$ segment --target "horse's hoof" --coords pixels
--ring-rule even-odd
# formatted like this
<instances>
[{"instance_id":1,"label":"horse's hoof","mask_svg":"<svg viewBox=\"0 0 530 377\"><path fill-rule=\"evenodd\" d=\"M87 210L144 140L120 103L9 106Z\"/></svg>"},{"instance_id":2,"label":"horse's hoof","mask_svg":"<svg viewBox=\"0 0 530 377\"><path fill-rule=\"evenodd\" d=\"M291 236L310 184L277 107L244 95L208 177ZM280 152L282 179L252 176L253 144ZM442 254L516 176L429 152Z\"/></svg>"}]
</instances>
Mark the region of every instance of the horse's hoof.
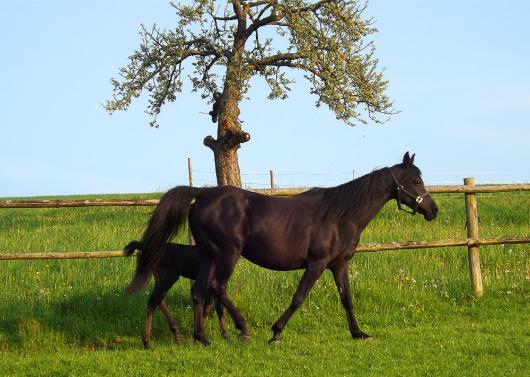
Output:
<instances>
[{"instance_id":1,"label":"horse's hoof","mask_svg":"<svg viewBox=\"0 0 530 377\"><path fill-rule=\"evenodd\" d=\"M194 338L195 341L200 343L205 346L209 346L211 344L208 340L207 338Z\"/></svg>"},{"instance_id":2,"label":"horse's hoof","mask_svg":"<svg viewBox=\"0 0 530 377\"><path fill-rule=\"evenodd\" d=\"M150 343L145 341L143 341L143 345L145 350L149 350L150 348Z\"/></svg>"},{"instance_id":3,"label":"horse's hoof","mask_svg":"<svg viewBox=\"0 0 530 377\"><path fill-rule=\"evenodd\" d=\"M238 337L240 341L245 342L246 342L250 341L251 337L249 334L240 334Z\"/></svg>"},{"instance_id":4,"label":"horse's hoof","mask_svg":"<svg viewBox=\"0 0 530 377\"><path fill-rule=\"evenodd\" d=\"M361 331L359 331L353 334L352 335L353 338L356 339L373 340L373 337Z\"/></svg>"},{"instance_id":5,"label":"horse's hoof","mask_svg":"<svg viewBox=\"0 0 530 377\"><path fill-rule=\"evenodd\" d=\"M175 342L179 344L180 343L184 342L185 338L182 334L175 334L174 337Z\"/></svg>"}]
</instances>

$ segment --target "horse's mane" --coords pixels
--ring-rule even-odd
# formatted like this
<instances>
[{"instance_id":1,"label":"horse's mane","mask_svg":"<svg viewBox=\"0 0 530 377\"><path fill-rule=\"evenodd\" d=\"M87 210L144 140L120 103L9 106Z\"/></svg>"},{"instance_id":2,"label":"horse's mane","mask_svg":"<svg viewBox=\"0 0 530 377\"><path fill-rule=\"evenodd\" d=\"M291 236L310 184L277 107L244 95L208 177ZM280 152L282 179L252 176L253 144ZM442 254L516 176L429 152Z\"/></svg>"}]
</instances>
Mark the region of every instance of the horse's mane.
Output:
<instances>
[{"instance_id":1,"label":"horse's mane","mask_svg":"<svg viewBox=\"0 0 530 377\"><path fill-rule=\"evenodd\" d=\"M386 168L382 168L358 178L335 187L325 188L314 188L299 195L308 196L317 196L321 197L317 210L317 217L322 220L332 218L340 219L344 217L351 217L364 205L372 200L373 195L381 195L380 187L385 187L384 183L388 180L388 176L384 172Z\"/></svg>"}]
</instances>

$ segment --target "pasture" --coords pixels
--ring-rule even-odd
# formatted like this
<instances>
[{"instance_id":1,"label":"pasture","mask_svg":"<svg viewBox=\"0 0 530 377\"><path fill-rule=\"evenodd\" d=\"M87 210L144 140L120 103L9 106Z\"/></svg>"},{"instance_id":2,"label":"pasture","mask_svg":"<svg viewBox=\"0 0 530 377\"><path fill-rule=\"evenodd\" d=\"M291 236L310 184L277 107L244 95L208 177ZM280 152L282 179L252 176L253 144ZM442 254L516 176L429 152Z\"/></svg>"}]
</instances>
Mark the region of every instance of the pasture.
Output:
<instances>
[{"instance_id":1,"label":"pasture","mask_svg":"<svg viewBox=\"0 0 530 377\"><path fill-rule=\"evenodd\" d=\"M271 272L241 260L229 285L229 294L247 319L252 340L241 344L231 321L227 322L231 337L228 342L220 338L215 318L208 319L206 329L213 345L207 348L192 341L192 312L188 281L180 280L167 297L168 305L186 339L183 344L175 344L160 312L154 316L152 349L144 352L141 341L148 291L132 297L125 296L123 290L134 272L134 258L117 258L94 260L0 261L0 374L21 376L102 375L131 376L150 375L317 375L321 376L352 375L525 375L530 368L530 245L480 247L485 294L480 300L471 295L466 248L453 248L359 254L351 260L349 270L357 316L362 329L375 337L373 341L355 341L350 338L344 313L331 274L327 271L315 286L307 300L286 327L280 345L272 346L266 344L271 335L270 327L288 305L302 272ZM131 240L141 236L152 207L91 207L48 209L0 209L0 251L32 252L118 250ZM361 243L460 238L466 238L463 195L433 194L440 208L439 218L430 223L397 210L392 200L365 230ZM530 193L477 194L481 237L530 236ZM186 243L187 234L181 234L178 241ZM142 197L158 198L155 194Z\"/></svg>"}]
</instances>

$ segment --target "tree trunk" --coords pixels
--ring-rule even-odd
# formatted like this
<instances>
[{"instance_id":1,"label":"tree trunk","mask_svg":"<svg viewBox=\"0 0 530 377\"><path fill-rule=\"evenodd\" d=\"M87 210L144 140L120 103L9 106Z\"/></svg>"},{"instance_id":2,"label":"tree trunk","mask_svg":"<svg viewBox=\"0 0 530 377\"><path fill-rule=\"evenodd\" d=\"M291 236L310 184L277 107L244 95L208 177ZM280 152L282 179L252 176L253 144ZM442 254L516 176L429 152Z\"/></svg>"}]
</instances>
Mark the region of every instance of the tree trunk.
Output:
<instances>
[{"instance_id":1,"label":"tree trunk","mask_svg":"<svg viewBox=\"0 0 530 377\"><path fill-rule=\"evenodd\" d=\"M218 109L218 121L217 140L210 136L204 138L204 144L209 147L213 152L218 186L231 185L238 187L242 186L238 161L237 151L240 147L240 144L250 140L250 135L242 130L238 119L240 111L238 106L242 96L241 76L240 78L241 54L245 45L240 43L235 51L228 64L224 88Z\"/></svg>"},{"instance_id":2,"label":"tree trunk","mask_svg":"<svg viewBox=\"0 0 530 377\"><path fill-rule=\"evenodd\" d=\"M227 81L220 103L218 113L218 122L217 139L212 136L207 136L204 140L204 144L213 151L217 181L218 186L226 185L230 185L238 187L242 187L237 152L240 147L240 144L250 140L250 135L242 131L238 119L239 111L238 104L240 96L240 89L238 85L232 85Z\"/></svg>"},{"instance_id":3,"label":"tree trunk","mask_svg":"<svg viewBox=\"0 0 530 377\"><path fill-rule=\"evenodd\" d=\"M242 186L239 167L238 162L237 148L233 148L231 149L219 149L214 152L214 157L217 180L218 186L226 185L230 185L238 187Z\"/></svg>"}]
</instances>

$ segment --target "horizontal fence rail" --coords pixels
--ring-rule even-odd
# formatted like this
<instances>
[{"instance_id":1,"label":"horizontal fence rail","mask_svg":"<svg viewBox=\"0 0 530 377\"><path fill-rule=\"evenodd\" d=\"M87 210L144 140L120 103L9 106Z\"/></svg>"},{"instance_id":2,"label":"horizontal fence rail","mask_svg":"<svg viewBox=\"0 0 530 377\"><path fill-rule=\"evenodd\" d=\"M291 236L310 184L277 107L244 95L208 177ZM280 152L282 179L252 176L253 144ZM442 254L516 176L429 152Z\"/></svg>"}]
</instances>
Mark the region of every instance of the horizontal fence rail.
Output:
<instances>
[{"instance_id":1,"label":"horizontal fence rail","mask_svg":"<svg viewBox=\"0 0 530 377\"><path fill-rule=\"evenodd\" d=\"M114 206L154 206L158 204L159 200L157 199L127 199L123 200L119 199L109 199L105 200L99 199L94 199L90 200L6 200L0 201L0 208L57 208L80 207L91 207Z\"/></svg>"},{"instance_id":2,"label":"horizontal fence rail","mask_svg":"<svg viewBox=\"0 0 530 377\"><path fill-rule=\"evenodd\" d=\"M110 206L154 206L158 204L159 199L98 199L84 200L4 200L0 201L0 208L52 208L85 207ZM530 191L530 184L513 184L511 185L487 185L469 186L463 185L441 186L427 186L426 189L431 193L473 193L484 193L515 192ZM277 188L273 189L249 189L249 191L274 196L291 196L296 195L308 190L307 188Z\"/></svg>"},{"instance_id":3,"label":"horizontal fence rail","mask_svg":"<svg viewBox=\"0 0 530 377\"><path fill-rule=\"evenodd\" d=\"M511 237L509 238L494 238L451 240L421 241L392 242L390 243L375 243L360 245L355 249L355 253L377 252L381 251L437 248L461 246L474 246L530 243L530 237ZM123 251L97 251L95 252L53 252L31 253L16 252L12 253L0 253L0 260L36 260L59 259L91 259L115 257L124 257ZM131 255L136 256L140 254L136 252Z\"/></svg>"},{"instance_id":4,"label":"horizontal fence rail","mask_svg":"<svg viewBox=\"0 0 530 377\"><path fill-rule=\"evenodd\" d=\"M426 189L432 194L464 194L465 200L467 232L467 238L459 240L414 241L368 244L358 246L355 251L359 253L385 251L453 247L467 247L471 285L475 295L481 296L483 292L479 253L479 246L488 245L513 244L521 244L530 243L530 237L479 238L476 193L485 193L516 192L530 191L530 184L486 185L475 185L473 178L466 178L463 185L437 186L427 186ZM80 200L0 200L0 208L57 208L80 207L124 206L154 206L159 203L159 199L82 199ZM82 252L0 253L0 260L78 259L87 259L117 257L123 257L123 251L100 251L98 252ZM271 170L270 175L271 189L248 189L254 192L274 196L293 196L308 190L308 188L276 188L274 182L274 176ZM188 159L189 183L192 186L191 163ZM138 255L137 251L134 255Z\"/></svg>"}]
</instances>

